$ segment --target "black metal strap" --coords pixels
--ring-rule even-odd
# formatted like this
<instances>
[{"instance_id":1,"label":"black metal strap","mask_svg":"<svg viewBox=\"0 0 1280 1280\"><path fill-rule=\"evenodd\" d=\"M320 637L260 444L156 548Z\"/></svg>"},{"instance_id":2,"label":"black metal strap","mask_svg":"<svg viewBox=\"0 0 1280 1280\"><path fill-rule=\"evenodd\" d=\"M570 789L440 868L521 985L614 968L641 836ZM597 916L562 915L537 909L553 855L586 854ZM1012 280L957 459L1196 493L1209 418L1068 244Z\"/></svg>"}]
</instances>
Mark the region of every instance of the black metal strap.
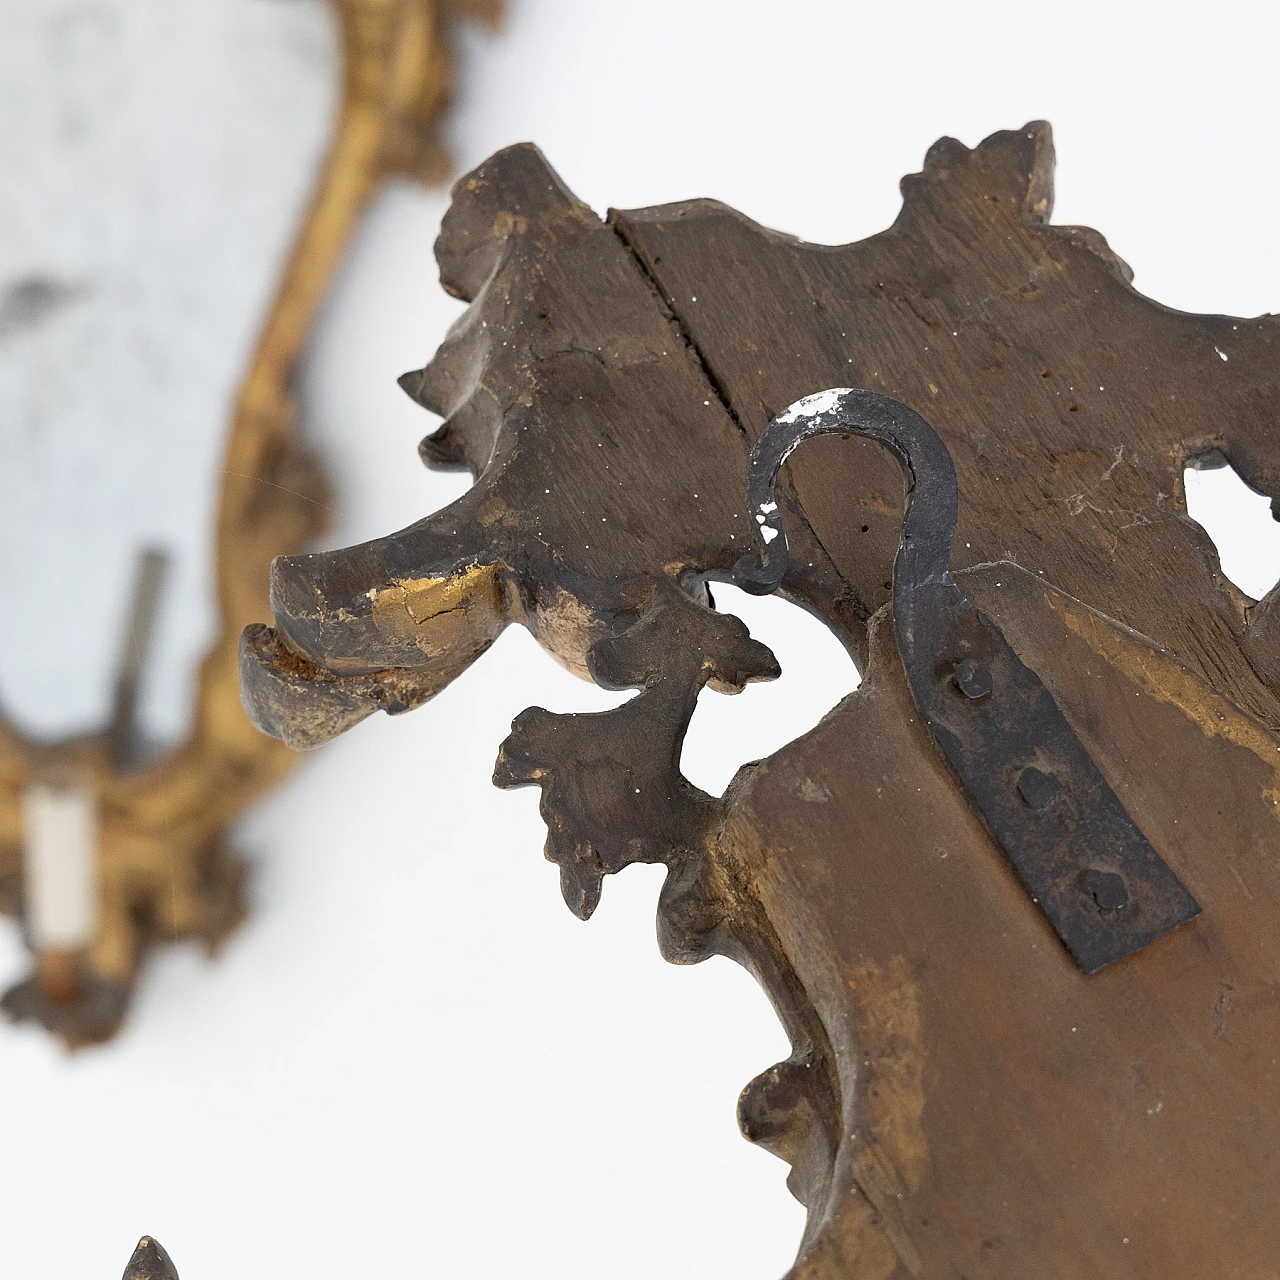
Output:
<instances>
[{"instance_id":1,"label":"black metal strap","mask_svg":"<svg viewBox=\"0 0 1280 1280\"><path fill-rule=\"evenodd\" d=\"M902 536L894 567L892 600L895 637L913 699L935 741L1034 899L1086 974L1095 972L1199 914L1200 907L1135 825L1038 676L1018 658L998 627L968 601L948 570L959 499L952 459L943 441L921 416L901 403L866 390L839 388L808 396L777 416L756 442L747 465L747 501L760 537L759 557L744 556L735 569L734 582L755 595L776 591L788 568L788 548L775 498L779 470L789 454L806 439L826 434L862 435L888 445L904 466L908 486Z\"/></svg>"}]
</instances>

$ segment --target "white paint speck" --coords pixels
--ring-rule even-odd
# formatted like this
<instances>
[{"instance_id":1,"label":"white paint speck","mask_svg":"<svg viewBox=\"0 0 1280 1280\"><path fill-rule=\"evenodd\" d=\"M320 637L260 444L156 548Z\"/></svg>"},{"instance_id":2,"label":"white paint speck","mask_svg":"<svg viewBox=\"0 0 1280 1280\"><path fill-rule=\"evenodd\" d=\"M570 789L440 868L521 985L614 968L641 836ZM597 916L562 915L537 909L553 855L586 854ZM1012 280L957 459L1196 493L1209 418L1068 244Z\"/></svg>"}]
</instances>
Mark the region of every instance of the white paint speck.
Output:
<instances>
[{"instance_id":1,"label":"white paint speck","mask_svg":"<svg viewBox=\"0 0 1280 1280\"><path fill-rule=\"evenodd\" d=\"M853 388L832 388L805 397L793 403L777 417L776 421L783 423L790 423L802 418L814 417L832 410L836 407L841 397L850 392Z\"/></svg>"}]
</instances>

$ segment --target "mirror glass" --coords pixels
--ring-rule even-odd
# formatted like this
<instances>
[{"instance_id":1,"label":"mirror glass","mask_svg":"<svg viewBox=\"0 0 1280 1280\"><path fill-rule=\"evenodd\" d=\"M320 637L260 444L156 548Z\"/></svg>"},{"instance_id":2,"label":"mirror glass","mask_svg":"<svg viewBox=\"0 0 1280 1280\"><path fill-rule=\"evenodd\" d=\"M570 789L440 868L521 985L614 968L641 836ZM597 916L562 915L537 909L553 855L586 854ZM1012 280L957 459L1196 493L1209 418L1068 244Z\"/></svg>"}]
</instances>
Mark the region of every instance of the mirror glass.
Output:
<instances>
[{"instance_id":1,"label":"mirror glass","mask_svg":"<svg viewBox=\"0 0 1280 1280\"><path fill-rule=\"evenodd\" d=\"M0 571L7 608L0 612L0 704L19 729L38 737L57 738L97 728L107 720L140 558L148 548L167 553L154 636L140 691L140 734L155 743L179 739L191 715L195 670L217 627L212 582L215 504L233 400L330 131L338 86L333 14L323 0L5 0L0 6Z\"/></svg>"}]
</instances>

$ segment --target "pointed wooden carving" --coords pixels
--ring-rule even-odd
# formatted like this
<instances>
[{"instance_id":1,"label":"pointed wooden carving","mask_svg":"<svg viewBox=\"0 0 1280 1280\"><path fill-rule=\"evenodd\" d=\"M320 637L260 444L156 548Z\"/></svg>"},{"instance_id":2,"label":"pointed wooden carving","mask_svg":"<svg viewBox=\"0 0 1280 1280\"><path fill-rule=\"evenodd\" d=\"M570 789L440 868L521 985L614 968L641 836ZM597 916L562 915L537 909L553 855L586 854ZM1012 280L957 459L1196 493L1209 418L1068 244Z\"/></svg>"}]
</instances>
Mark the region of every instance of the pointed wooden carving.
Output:
<instances>
[{"instance_id":1,"label":"pointed wooden carving","mask_svg":"<svg viewBox=\"0 0 1280 1280\"><path fill-rule=\"evenodd\" d=\"M122 1280L179 1280L178 1273L167 1252L159 1242L148 1236L144 1236L140 1240L124 1272Z\"/></svg>"},{"instance_id":2,"label":"pointed wooden carving","mask_svg":"<svg viewBox=\"0 0 1280 1280\"><path fill-rule=\"evenodd\" d=\"M437 248L445 288L472 303L432 363L402 383L446 422L421 448L428 464L470 467L477 484L463 499L411 528L360 547L275 563L272 628L250 627L241 646L245 700L261 727L302 747L318 743L378 708L399 712L422 703L479 656L507 622L522 622L569 667L639 696L599 716L523 712L498 757L498 785L537 784L569 906L589 915L605 874L637 859L669 865L658 922L663 953L679 963L727 953L758 974L789 1032L794 1054L749 1084L738 1105L743 1132L792 1164L789 1185L810 1214L792 1280L1269 1275L1280 1260L1280 948L1280 703L1269 612L1223 580L1210 540L1186 515L1181 471L1198 456L1223 455L1257 488L1279 493L1275 321L1180 315L1143 298L1097 232L1050 226L1052 150L1047 126L1036 123L969 148L943 139L904 186L904 210L890 231L849 247L806 246L707 200L598 218L570 195L533 147L509 148L460 181ZM819 613L857 654L865 682L808 734L741 772L720 799L701 793L678 773L680 742L704 683L732 688L777 673L773 658L707 596L754 542L742 497L747 449L772 417L803 394L855 384L892 395L924 414L950 448L961 488L955 578L1044 682L1116 795L1203 910L1202 916L1087 978L1019 884L919 720L895 649L888 594L904 499L899 468L872 443L834 437L804 446L787 465L779 499L792 556L782 593Z\"/></svg>"}]
</instances>

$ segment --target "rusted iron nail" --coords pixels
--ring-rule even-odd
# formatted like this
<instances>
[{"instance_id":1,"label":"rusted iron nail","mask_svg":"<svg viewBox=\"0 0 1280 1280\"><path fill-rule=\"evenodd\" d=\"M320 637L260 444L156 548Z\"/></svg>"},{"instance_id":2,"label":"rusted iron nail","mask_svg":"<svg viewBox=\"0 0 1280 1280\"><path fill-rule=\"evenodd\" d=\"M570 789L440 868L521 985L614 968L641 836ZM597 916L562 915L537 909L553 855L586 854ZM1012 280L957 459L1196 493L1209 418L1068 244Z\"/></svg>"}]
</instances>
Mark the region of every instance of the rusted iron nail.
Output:
<instances>
[{"instance_id":1,"label":"rusted iron nail","mask_svg":"<svg viewBox=\"0 0 1280 1280\"><path fill-rule=\"evenodd\" d=\"M1115 873L1090 868L1082 877L1082 888L1101 910L1117 911L1125 907L1129 900L1128 890L1122 877Z\"/></svg>"},{"instance_id":2,"label":"rusted iron nail","mask_svg":"<svg viewBox=\"0 0 1280 1280\"><path fill-rule=\"evenodd\" d=\"M1018 790L1024 801L1034 810L1044 810L1062 793L1063 783L1053 774L1029 765L1021 771L1018 778Z\"/></svg>"},{"instance_id":3,"label":"rusted iron nail","mask_svg":"<svg viewBox=\"0 0 1280 1280\"><path fill-rule=\"evenodd\" d=\"M954 683L966 697L975 700L985 697L991 693L993 686L991 673L973 658L966 658L956 665L953 677Z\"/></svg>"}]
</instances>

